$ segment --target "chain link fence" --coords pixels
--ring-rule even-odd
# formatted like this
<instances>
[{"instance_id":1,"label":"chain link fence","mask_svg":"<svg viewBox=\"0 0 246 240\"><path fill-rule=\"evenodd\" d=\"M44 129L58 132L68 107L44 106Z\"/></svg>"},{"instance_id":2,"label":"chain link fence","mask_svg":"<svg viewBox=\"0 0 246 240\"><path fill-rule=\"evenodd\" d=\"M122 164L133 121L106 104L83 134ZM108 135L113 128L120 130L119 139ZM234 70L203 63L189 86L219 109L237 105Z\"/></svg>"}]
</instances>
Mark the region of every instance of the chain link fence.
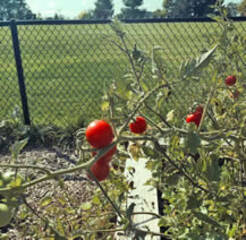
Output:
<instances>
[{"instance_id":1,"label":"chain link fence","mask_svg":"<svg viewBox=\"0 0 246 240\"><path fill-rule=\"evenodd\" d=\"M45 125L50 124L63 127L83 121L87 122L95 118L101 118L101 108L100 104L105 90L112 81L121 79L123 74L127 72L127 57L113 44L108 39L116 39L108 21L104 22L95 21L91 22L73 21L46 21L26 22L22 21L16 22L0 22L0 108L0 120L8 118L15 109L23 110L23 101L27 111L23 112L29 116L31 123ZM152 19L141 21L127 21L123 23L123 28L126 33L126 44L132 50L135 44L141 49L150 53L156 45L163 53L164 60L169 67L176 70L185 59L196 56L213 43L215 36L220 30L217 23L208 19L198 20L168 20ZM237 18L235 25L239 33L245 33L246 23L244 18ZM184 102L183 95L174 100ZM19 45L19 59L16 50L15 45ZM20 92L21 82L26 84ZM13 33L13 28L17 26L17 32ZM180 85L180 91L185 87ZM17 39L13 35L17 34Z\"/></svg>"}]
</instances>

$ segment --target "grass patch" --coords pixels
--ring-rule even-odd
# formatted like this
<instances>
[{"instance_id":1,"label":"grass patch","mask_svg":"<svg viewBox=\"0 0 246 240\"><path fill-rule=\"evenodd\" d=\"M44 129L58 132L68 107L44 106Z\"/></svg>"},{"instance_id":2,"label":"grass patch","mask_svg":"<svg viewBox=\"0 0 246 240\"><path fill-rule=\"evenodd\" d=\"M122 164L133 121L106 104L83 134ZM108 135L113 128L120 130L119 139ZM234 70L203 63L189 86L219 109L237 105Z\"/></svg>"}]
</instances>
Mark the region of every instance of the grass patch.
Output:
<instances>
[{"instance_id":1,"label":"grass patch","mask_svg":"<svg viewBox=\"0 0 246 240\"><path fill-rule=\"evenodd\" d=\"M113 39L116 39L109 25L98 25L52 25L22 26L18 27L20 43L30 115L32 122L36 124L52 125L63 127L73 124L82 119L87 122L95 118L101 117L100 105L104 90L114 79L118 80L126 70L127 59L119 50L103 37L106 35ZM153 46L160 46L163 50L163 57L169 67L176 71L183 60L196 55L211 44L214 39L214 34L219 31L217 23L142 23L137 24L124 24L124 29L127 33L127 45L132 49L135 43L142 49L150 53ZM1 53L0 60L0 119L6 119L16 106L21 107L11 36L9 27L0 27L0 49ZM244 30L245 23L236 23L239 32Z\"/></svg>"}]
</instances>

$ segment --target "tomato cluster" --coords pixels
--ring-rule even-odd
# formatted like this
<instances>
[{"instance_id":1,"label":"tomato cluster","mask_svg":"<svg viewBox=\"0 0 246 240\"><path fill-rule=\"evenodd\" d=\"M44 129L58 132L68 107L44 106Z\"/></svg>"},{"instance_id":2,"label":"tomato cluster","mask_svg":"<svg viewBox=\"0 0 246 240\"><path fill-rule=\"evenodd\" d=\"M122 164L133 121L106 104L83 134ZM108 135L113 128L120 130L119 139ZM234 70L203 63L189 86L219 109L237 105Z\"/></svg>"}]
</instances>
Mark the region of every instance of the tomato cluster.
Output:
<instances>
[{"instance_id":1,"label":"tomato cluster","mask_svg":"<svg viewBox=\"0 0 246 240\"><path fill-rule=\"evenodd\" d=\"M114 136L112 127L106 121L102 120L95 120L89 124L86 130L85 134L87 140L94 149L96 150L92 152L92 156L95 156L100 149L105 147L112 143ZM115 146L101 157L92 165L90 169L92 173L98 181L103 181L108 177L110 170L109 164L117 150L117 146ZM138 116L135 121L129 124L130 131L137 134L141 134L145 132L147 128L147 124L145 118ZM88 175L89 179L91 177Z\"/></svg>"},{"instance_id":2,"label":"tomato cluster","mask_svg":"<svg viewBox=\"0 0 246 240\"><path fill-rule=\"evenodd\" d=\"M189 114L186 118L186 122L188 123L193 122L195 123L197 127L201 124L200 123L202 117L203 111L203 107L199 105L196 109L195 112Z\"/></svg>"},{"instance_id":3,"label":"tomato cluster","mask_svg":"<svg viewBox=\"0 0 246 240\"><path fill-rule=\"evenodd\" d=\"M90 145L95 148L96 151L92 152L92 156L96 155L98 150L107 146L112 143L114 136L112 127L106 121L102 120L95 120L89 124L86 130L86 138ZM106 179L108 176L110 171L110 167L109 164L117 150L117 149L116 145L114 147L101 157L92 165L90 169L91 171L98 181L102 181ZM90 178L89 174L88 177Z\"/></svg>"}]
</instances>

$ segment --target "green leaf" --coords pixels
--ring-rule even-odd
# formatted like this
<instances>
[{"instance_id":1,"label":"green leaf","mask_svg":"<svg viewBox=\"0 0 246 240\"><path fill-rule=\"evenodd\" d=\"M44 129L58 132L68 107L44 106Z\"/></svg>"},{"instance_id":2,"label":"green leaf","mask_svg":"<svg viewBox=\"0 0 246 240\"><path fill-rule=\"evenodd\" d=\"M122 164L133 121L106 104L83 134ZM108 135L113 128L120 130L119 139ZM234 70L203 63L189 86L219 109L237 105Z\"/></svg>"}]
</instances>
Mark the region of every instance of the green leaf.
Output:
<instances>
[{"instance_id":1,"label":"green leaf","mask_svg":"<svg viewBox=\"0 0 246 240\"><path fill-rule=\"evenodd\" d=\"M132 158L136 161L138 161L138 160L141 155L141 151L140 147L136 144L132 144L131 146L130 144L129 151L131 154Z\"/></svg>"},{"instance_id":2,"label":"green leaf","mask_svg":"<svg viewBox=\"0 0 246 240\"><path fill-rule=\"evenodd\" d=\"M67 202L65 198L61 197L63 198L58 198L59 203L64 206L65 206Z\"/></svg>"},{"instance_id":3,"label":"green leaf","mask_svg":"<svg viewBox=\"0 0 246 240\"><path fill-rule=\"evenodd\" d=\"M97 205L101 204L101 202L98 196L96 195L95 194L92 200L93 204Z\"/></svg>"},{"instance_id":4,"label":"green leaf","mask_svg":"<svg viewBox=\"0 0 246 240\"><path fill-rule=\"evenodd\" d=\"M133 212L136 205L135 203L131 203L129 207L127 208L126 213L126 217L129 218L127 219L131 221L131 217Z\"/></svg>"},{"instance_id":5,"label":"green leaf","mask_svg":"<svg viewBox=\"0 0 246 240\"><path fill-rule=\"evenodd\" d=\"M214 226L218 228L222 228L220 224L210 217L205 214L204 214L200 212L193 211L193 213L195 216L196 217L200 220Z\"/></svg>"},{"instance_id":6,"label":"green leaf","mask_svg":"<svg viewBox=\"0 0 246 240\"><path fill-rule=\"evenodd\" d=\"M189 152L194 154L198 152L198 147L200 146L201 142L201 140L199 136L196 132L189 132L186 139L185 140L185 146L188 150Z\"/></svg>"},{"instance_id":7,"label":"green leaf","mask_svg":"<svg viewBox=\"0 0 246 240\"><path fill-rule=\"evenodd\" d=\"M202 200L199 200L196 195L192 195L188 198L187 205L187 209L194 209L200 207L202 203Z\"/></svg>"},{"instance_id":8,"label":"green leaf","mask_svg":"<svg viewBox=\"0 0 246 240\"><path fill-rule=\"evenodd\" d=\"M51 197L47 196L49 197L44 197L41 201L41 206L44 207L48 206L52 201L53 200L52 197Z\"/></svg>"},{"instance_id":9,"label":"green leaf","mask_svg":"<svg viewBox=\"0 0 246 240\"><path fill-rule=\"evenodd\" d=\"M11 148L12 159L15 160L19 159L18 158L18 156L20 153L24 148L27 145L29 138L26 138L20 141L15 142L13 146Z\"/></svg>"},{"instance_id":10,"label":"green leaf","mask_svg":"<svg viewBox=\"0 0 246 240\"><path fill-rule=\"evenodd\" d=\"M145 155L153 159L157 158L159 155L157 151L151 147L145 146L143 146L142 149Z\"/></svg>"},{"instance_id":11,"label":"green leaf","mask_svg":"<svg viewBox=\"0 0 246 240\"><path fill-rule=\"evenodd\" d=\"M102 103L101 105L101 109L104 113L105 112L109 110L109 103L110 102L106 101Z\"/></svg>"},{"instance_id":12,"label":"green leaf","mask_svg":"<svg viewBox=\"0 0 246 240\"><path fill-rule=\"evenodd\" d=\"M210 181L219 181L221 173L221 170L219 166L219 163L217 155L211 155L210 158L206 158L204 164L204 168L203 170L207 179Z\"/></svg>"},{"instance_id":13,"label":"green leaf","mask_svg":"<svg viewBox=\"0 0 246 240\"><path fill-rule=\"evenodd\" d=\"M84 202L86 203L82 203L80 207L82 210L87 211L85 210L89 210L93 207L92 206L91 202Z\"/></svg>"},{"instance_id":14,"label":"green leaf","mask_svg":"<svg viewBox=\"0 0 246 240\"><path fill-rule=\"evenodd\" d=\"M137 46L135 43L134 48L132 52L132 56L134 60L138 60L141 56L142 55L140 50L138 50Z\"/></svg>"},{"instance_id":15,"label":"green leaf","mask_svg":"<svg viewBox=\"0 0 246 240\"><path fill-rule=\"evenodd\" d=\"M216 46L212 48L212 49L207 52L203 54L199 57L196 60L195 70L200 70L202 68L206 67L209 63L217 47L217 44Z\"/></svg>"},{"instance_id":16,"label":"green leaf","mask_svg":"<svg viewBox=\"0 0 246 240\"><path fill-rule=\"evenodd\" d=\"M12 183L9 184L10 187L17 187L21 186L23 179L19 176L17 174L16 178L12 179L14 180L10 182Z\"/></svg>"},{"instance_id":17,"label":"green leaf","mask_svg":"<svg viewBox=\"0 0 246 240\"><path fill-rule=\"evenodd\" d=\"M166 116L167 123L168 122L169 122L173 121L174 117L174 114L175 110L174 109L170 111L169 111Z\"/></svg>"},{"instance_id":18,"label":"green leaf","mask_svg":"<svg viewBox=\"0 0 246 240\"><path fill-rule=\"evenodd\" d=\"M234 237L235 234L238 228L236 223L235 222L230 230L229 229L228 235L230 238Z\"/></svg>"},{"instance_id":19,"label":"green leaf","mask_svg":"<svg viewBox=\"0 0 246 240\"><path fill-rule=\"evenodd\" d=\"M174 185L176 185L178 183L180 176L180 174L176 173L172 175L167 178L166 183L171 186Z\"/></svg>"},{"instance_id":20,"label":"green leaf","mask_svg":"<svg viewBox=\"0 0 246 240\"><path fill-rule=\"evenodd\" d=\"M213 54L217 47L217 44L215 47L203 54L195 59L190 59L180 65L180 70L179 70L181 78L186 78L194 74L199 73L199 71L203 68L207 66L212 58Z\"/></svg>"}]
</instances>

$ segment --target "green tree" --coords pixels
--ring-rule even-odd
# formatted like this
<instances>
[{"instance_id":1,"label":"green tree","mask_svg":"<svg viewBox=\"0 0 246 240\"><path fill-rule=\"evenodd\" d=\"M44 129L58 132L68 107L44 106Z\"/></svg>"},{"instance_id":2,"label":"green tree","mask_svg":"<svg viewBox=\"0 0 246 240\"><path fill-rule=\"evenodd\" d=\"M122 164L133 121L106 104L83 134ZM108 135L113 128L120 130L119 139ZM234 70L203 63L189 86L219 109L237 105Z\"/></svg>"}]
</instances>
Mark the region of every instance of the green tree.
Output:
<instances>
[{"instance_id":1,"label":"green tree","mask_svg":"<svg viewBox=\"0 0 246 240\"><path fill-rule=\"evenodd\" d=\"M35 19L35 14L33 14L26 2L25 0L1 0L0 9L0 20L20 19Z\"/></svg>"},{"instance_id":2,"label":"green tree","mask_svg":"<svg viewBox=\"0 0 246 240\"><path fill-rule=\"evenodd\" d=\"M233 17L235 17L239 15L238 6L238 4L234 3L229 3L227 6L228 16Z\"/></svg>"},{"instance_id":3,"label":"green tree","mask_svg":"<svg viewBox=\"0 0 246 240\"><path fill-rule=\"evenodd\" d=\"M241 16L246 16L246 0L243 0L240 4L238 8L238 10Z\"/></svg>"},{"instance_id":4,"label":"green tree","mask_svg":"<svg viewBox=\"0 0 246 240\"><path fill-rule=\"evenodd\" d=\"M153 17L156 18L162 18L166 16L166 14L165 10L159 9L155 10L153 13Z\"/></svg>"},{"instance_id":5,"label":"green tree","mask_svg":"<svg viewBox=\"0 0 246 240\"><path fill-rule=\"evenodd\" d=\"M95 19L108 19L112 18L114 12L113 7L112 0L97 0L97 2L95 4L95 9L93 14Z\"/></svg>"},{"instance_id":6,"label":"green tree","mask_svg":"<svg viewBox=\"0 0 246 240\"><path fill-rule=\"evenodd\" d=\"M125 7L121 9L121 13L117 16L120 18L129 19L141 18L144 18L146 14L146 10L139 9L139 7L143 4L143 0L123 0Z\"/></svg>"},{"instance_id":7,"label":"green tree","mask_svg":"<svg viewBox=\"0 0 246 240\"><path fill-rule=\"evenodd\" d=\"M166 17L173 17L171 18L180 17L193 17L195 18L208 16L206 15L214 12L214 9L210 7L215 4L217 0L205 0L207 1L201 0L164 0L163 5L164 10L165 8L166 13Z\"/></svg>"}]
</instances>

